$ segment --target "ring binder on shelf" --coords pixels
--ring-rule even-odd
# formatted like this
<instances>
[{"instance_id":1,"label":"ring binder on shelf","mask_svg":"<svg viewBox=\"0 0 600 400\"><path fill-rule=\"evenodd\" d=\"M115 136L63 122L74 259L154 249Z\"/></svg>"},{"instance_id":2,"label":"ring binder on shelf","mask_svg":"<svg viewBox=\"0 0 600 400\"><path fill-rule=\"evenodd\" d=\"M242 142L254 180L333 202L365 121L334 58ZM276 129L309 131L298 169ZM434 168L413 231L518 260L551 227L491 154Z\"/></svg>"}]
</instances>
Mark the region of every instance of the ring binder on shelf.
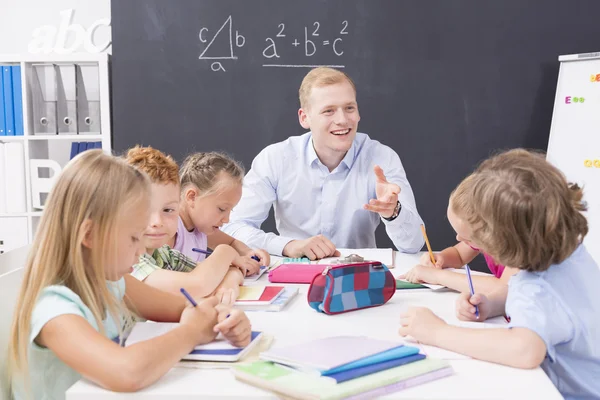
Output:
<instances>
[{"instance_id":1,"label":"ring binder on shelf","mask_svg":"<svg viewBox=\"0 0 600 400\"><path fill-rule=\"evenodd\" d=\"M57 106L56 73L54 64L33 64L32 69L31 89L33 112L33 135L52 135L57 134Z\"/></svg>"},{"instance_id":2,"label":"ring binder on shelf","mask_svg":"<svg viewBox=\"0 0 600 400\"><path fill-rule=\"evenodd\" d=\"M97 64L77 64L77 106L79 134L101 134L100 115L100 96L99 73L99 69Z\"/></svg>"},{"instance_id":3,"label":"ring binder on shelf","mask_svg":"<svg viewBox=\"0 0 600 400\"><path fill-rule=\"evenodd\" d=\"M57 125L59 134L78 134L77 103L77 77L75 64L61 64L55 66L55 70L57 94Z\"/></svg>"}]
</instances>

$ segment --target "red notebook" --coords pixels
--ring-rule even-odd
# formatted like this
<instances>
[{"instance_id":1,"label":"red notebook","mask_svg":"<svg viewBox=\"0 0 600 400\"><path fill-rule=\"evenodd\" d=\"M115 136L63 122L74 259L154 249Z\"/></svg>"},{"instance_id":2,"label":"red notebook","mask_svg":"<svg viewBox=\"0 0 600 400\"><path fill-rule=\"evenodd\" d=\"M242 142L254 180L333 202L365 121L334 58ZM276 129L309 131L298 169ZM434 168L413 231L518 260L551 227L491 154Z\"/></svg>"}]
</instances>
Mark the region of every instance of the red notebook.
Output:
<instances>
[{"instance_id":1,"label":"red notebook","mask_svg":"<svg viewBox=\"0 0 600 400\"><path fill-rule=\"evenodd\" d=\"M235 304L238 305L267 305L271 303L284 292L285 288L282 286L242 286L240 289L240 294Z\"/></svg>"}]
</instances>

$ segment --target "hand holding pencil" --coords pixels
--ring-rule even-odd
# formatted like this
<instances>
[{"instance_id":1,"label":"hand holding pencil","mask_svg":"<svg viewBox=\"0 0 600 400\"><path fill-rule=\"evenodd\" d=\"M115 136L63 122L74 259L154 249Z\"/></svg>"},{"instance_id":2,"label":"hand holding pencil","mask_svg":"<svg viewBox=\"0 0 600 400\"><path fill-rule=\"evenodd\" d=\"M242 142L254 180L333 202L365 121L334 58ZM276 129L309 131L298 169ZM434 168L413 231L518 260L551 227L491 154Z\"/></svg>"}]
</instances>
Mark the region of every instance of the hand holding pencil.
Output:
<instances>
[{"instance_id":1,"label":"hand holding pencil","mask_svg":"<svg viewBox=\"0 0 600 400\"><path fill-rule=\"evenodd\" d=\"M423 254L420 259L419 263L420 265L442 269L444 264L444 260L442 255L438 252L434 257L434 253L432 251L430 243L428 238L426 232L424 225L421 225L421 230L427 246L428 252Z\"/></svg>"}]
</instances>

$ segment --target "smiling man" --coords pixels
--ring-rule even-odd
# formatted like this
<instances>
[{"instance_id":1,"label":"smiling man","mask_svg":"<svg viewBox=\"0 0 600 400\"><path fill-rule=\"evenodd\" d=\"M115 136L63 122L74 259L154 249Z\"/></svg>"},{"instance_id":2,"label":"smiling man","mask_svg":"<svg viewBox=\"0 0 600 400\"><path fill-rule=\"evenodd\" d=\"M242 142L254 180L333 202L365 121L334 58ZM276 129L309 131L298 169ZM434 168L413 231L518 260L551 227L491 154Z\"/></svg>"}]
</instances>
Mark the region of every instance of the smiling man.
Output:
<instances>
[{"instance_id":1,"label":"smiling man","mask_svg":"<svg viewBox=\"0 0 600 400\"><path fill-rule=\"evenodd\" d=\"M334 69L321 67L312 70L305 76L299 89L300 107L298 116L301 126L311 132L268 146L257 156L244 180L242 199L231 215L231 222L223 228L227 233L251 246L267 249L268 253L290 257L304 256L314 259L337 255L336 248L376 248L375 231L381 221L385 224L388 235L400 251L415 253L422 248L424 242L420 230L421 219L418 214L413 193L398 155L394 150L357 131L360 118L354 83L345 73ZM262 231L260 227L268 215L272 205L274 210L278 235Z\"/></svg>"}]
</instances>

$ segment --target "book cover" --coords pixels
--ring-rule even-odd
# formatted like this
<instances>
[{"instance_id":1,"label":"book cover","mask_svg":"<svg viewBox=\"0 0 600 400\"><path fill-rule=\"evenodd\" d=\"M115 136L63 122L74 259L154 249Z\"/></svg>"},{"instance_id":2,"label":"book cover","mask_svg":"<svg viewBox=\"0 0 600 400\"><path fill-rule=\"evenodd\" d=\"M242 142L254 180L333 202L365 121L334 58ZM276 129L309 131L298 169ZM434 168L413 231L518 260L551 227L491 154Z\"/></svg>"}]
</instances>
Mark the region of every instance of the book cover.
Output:
<instances>
[{"instance_id":1,"label":"book cover","mask_svg":"<svg viewBox=\"0 0 600 400\"><path fill-rule=\"evenodd\" d=\"M235 307L241 309L245 311L259 311L278 312L285 308L298 293L298 288L285 287L283 292L269 304L265 305L255 304L236 304Z\"/></svg>"},{"instance_id":2,"label":"book cover","mask_svg":"<svg viewBox=\"0 0 600 400\"><path fill-rule=\"evenodd\" d=\"M273 349L261 355L261 359L283 364L319 374L364 358L396 348L405 346L398 342L375 339L364 336L335 336L305 342L296 345Z\"/></svg>"},{"instance_id":3,"label":"book cover","mask_svg":"<svg viewBox=\"0 0 600 400\"><path fill-rule=\"evenodd\" d=\"M6 136L5 111L4 88L4 81L3 74L0 69L0 136ZM4 66L0 66L1 69Z\"/></svg>"},{"instance_id":4,"label":"book cover","mask_svg":"<svg viewBox=\"0 0 600 400\"><path fill-rule=\"evenodd\" d=\"M4 99L4 111L5 133L6 136L10 136L14 135L14 118L13 95L13 89L11 67L6 65L2 66L3 82L3 91L0 95L2 95Z\"/></svg>"},{"instance_id":5,"label":"book cover","mask_svg":"<svg viewBox=\"0 0 600 400\"><path fill-rule=\"evenodd\" d=\"M11 66L12 84L13 105L14 117L14 135L24 135L23 114L22 91L21 67L19 66Z\"/></svg>"},{"instance_id":6,"label":"book cover","mask_svg":"<svg viewBox=\"0 0 600 400\"><path fill-rule=\"evenodd\" d=\"M260 340L262 332L253 331L251 335L252 339L249 345L242 348L234 346L228 342L225 338L220 335L212 342L196 346L189 354L183 357L184 360L215 361L231 362L237 361L254 348ZM178 323L137 322L128 337L125 345L129 346L144 341L149 340L167 333L178 326Z\"/></svg>"},{"instance_id":7,"label":"book cover","mask_svg":"<svg viewBox=\"0 0 600 400\"><path fill-rule=\"evenodd\" d=\"M235 366L232 371L237 379L258 387L272 391L279 394L297 399L321 399L325 400L344 399L349 397L369 393L371 398L374 392L386 389L390 392L408 387L412 378L424 377L435 371L446 370L441 374L433 379L451 374L452 370L450 366L446 361L434 359L424 359L414 362L350 380L338 384L334 379L327 377L319 377L266 361L260 361L245 365ZM428 380L422 378L420 384ZM394 389L392 385L397 385Z\"/></svg>"},{"instance_id":8,"label":"book cover","mask_svg":"<svg viewBox=\"0 0 600 400\"><path fill-rule=\"evenodd\" d=\"M266 305L272 303L276 298L282 294L285 288L281 286L242 286L240 289L240 293L235 304L238 305Z\"/></svg>"}]
</instances>

